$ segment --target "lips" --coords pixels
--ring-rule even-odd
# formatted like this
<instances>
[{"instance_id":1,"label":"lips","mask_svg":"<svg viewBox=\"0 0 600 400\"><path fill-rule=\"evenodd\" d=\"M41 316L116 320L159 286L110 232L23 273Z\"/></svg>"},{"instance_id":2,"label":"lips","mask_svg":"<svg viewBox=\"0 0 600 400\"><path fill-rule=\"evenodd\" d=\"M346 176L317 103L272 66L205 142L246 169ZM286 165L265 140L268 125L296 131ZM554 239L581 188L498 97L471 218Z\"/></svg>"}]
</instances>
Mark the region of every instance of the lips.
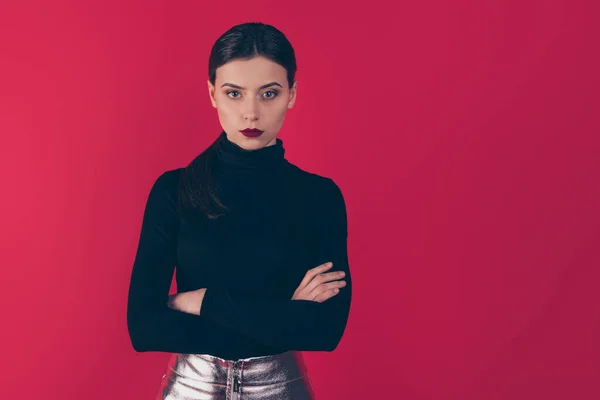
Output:
<instances>
[{"instance_id":1,"label":"lips","mask_svg":"<svg viewBox=\"0 0 600 400\"><path fill-rule=\"evenodd\" d=\"M260 136L263 132L264 131L254 128L247 128L243 130L242 129L241 133L248 137L255 137Z\"/></svg>"}]
</instances>

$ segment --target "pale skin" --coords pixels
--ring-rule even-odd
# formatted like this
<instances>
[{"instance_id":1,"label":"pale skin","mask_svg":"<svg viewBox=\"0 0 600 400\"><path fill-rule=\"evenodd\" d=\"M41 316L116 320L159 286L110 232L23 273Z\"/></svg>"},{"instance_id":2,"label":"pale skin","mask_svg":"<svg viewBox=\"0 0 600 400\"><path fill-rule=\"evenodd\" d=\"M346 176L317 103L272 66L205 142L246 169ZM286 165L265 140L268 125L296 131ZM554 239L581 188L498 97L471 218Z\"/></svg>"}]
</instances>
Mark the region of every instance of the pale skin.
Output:
<instances>
[{"instance_id":1,"label":"pale skin","mask_svg":"<svg viewBox=\"0 0 600 400\"><path fill-rule=\"evenodd\" d=\"M210 100L213 107L216 108L220 123L229 140L246 149L253 150L276 144L276 137L283 124L287 110L292 109L296 100L297 81L290 87L287 80L287 72L284 67L264 57L259 56L244 60L233 60L218 68L214 86L207 80ZM339 293L340 289L346 285L344 272L325 272L332 267L332 263L325 263L307 271L302 281L292 296L292 300L303 300L323 302ZM169 295L168 307L199 316L206 288ZM245 137L240 131L247 128L255 128L264 131L261 136L254 138Z\"/></svg>"},{"instance_id":2,"label":"pale skin","mask_svg":"<svg viewBox=\"0 0 600 400\"><path fill-rule=\"evenodd\" d=\"M248 60L233 60L218 68L216 72L215 86L211 84L210 80L207 81L209 96L212 105L217 111L219 121L229 140L246 149L253 150L276 144L276 137L284 122L287 111L293 108L296 100L297 90L297 81L290 88L287 78L287 72L284 67L263 57L255 57ZM261 136L254 138L245 137L240 131L248 128L256 128L264 131Z\"/></svg>"}]
</instances>

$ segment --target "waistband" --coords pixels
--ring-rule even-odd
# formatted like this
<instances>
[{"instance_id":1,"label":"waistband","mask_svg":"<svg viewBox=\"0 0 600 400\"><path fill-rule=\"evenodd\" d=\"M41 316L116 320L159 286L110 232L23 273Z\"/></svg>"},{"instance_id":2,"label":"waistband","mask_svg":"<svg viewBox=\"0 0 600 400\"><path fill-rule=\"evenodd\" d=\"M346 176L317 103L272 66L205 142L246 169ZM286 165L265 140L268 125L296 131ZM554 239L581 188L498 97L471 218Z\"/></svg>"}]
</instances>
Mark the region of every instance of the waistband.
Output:
<instances>
[{"instance_id":1,"label":"waistband","mask_svg":"<svg viewBox=\"0 0 600 400\"><path fill-rule=\"evenodd\" d=\"M264 385L290 382L307 376L308 372L301 353L292 351L271 355L232 360L228 360L208 354L184 354L176 353L172 355L169 364L169 371L181 377L206 382L236 385Z\"/></svg>"},{"instance_id":2,"label":"waistband","mask_svg":"<svg viewBox=\"0 0 600 400\"><path fill-rule=\"evenodd\" d=\"M288 400L314 400L314 393L301 352L288 351L283 353L235 360L229 360L206 354L186 354L174 353L170 359L168 371L162 378L158 399L165 400L188 400L194 398L230 400L265 400L269 399Z\"/></svg>"}]
</instances>

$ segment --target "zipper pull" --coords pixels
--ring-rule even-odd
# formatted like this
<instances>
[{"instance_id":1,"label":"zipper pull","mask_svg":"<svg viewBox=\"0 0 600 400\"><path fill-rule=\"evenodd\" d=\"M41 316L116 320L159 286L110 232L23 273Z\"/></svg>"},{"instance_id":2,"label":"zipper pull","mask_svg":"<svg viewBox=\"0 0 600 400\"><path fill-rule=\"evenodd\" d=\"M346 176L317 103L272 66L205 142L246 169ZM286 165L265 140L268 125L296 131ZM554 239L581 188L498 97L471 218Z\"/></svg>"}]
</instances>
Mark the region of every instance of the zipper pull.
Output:
<instances>
[{"instance_id":1,"label":"zipper pull","mask_svg":"<svg viewBox=\"0 0 600 400\"><path fill-rule=\"evenodd\" d=\"M235 361L233 363L233 391L234 393L238 393L240 384L237 374L238 372L238 363L239 362Z\"/></svg>"}]
</instances>

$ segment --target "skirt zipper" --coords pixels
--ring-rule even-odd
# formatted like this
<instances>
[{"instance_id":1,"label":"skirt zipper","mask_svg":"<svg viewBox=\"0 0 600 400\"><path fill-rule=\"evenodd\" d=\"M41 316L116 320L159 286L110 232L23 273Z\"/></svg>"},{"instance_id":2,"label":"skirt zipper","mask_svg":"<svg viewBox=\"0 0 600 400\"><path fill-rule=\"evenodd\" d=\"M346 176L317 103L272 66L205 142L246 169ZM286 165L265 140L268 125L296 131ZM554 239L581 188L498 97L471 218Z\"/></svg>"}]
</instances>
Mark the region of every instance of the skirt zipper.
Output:
<instances>
[{"instance_id":1,"label":"skirt zipper","mask_svg":"<svg viewBox=\"0 0 600 400\"><path fill-rule=\"evenodd\" d=\"M231 400L238 400L239 398L239 394L240 384L238 375L238 362L234 360L233 365L233 394Z\"/></svg>"}]
</instances>

